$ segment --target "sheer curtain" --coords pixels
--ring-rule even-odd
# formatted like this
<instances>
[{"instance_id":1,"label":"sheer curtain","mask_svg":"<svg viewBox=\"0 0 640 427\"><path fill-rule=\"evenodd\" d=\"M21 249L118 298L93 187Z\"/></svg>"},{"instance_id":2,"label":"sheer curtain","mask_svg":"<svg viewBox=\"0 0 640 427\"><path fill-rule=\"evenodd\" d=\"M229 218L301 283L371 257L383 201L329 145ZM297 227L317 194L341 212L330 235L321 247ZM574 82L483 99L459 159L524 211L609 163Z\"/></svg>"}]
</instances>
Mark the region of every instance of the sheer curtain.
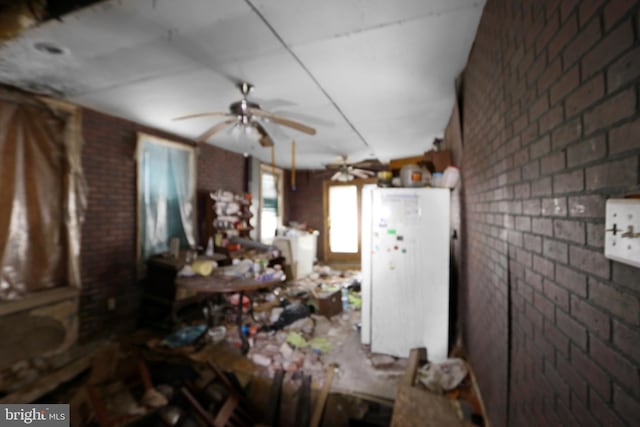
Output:
<instances>
[{"instance_id":1,"label":"sheer curtain","mask_svg":"<svg viewBox=\"0 0 640 427\"><path fill-rule=\"evenodd\" d=\"M139 132L137 146L138 172L139 227L139 249L140 257L143 261L152 255L169 251L169 239L178 238L183 249L195 246L195 155L194 148L155 137Z\"/></svg>"}]
</instances>

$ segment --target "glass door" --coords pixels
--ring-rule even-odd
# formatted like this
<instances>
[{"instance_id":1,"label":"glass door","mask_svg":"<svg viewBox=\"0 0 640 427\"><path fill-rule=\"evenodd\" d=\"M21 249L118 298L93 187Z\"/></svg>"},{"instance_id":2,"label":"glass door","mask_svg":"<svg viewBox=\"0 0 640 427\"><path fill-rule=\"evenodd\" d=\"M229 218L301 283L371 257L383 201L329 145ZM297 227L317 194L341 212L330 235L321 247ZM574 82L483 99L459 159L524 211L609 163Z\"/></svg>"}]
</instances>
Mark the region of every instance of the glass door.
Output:
<instances>
[{"instance_id":1,"label":"glass door","mask_svg":"<svg viewBox=\"0 0 640 427\"><path fill-rule=\"evenodd\" d=\"M361 184L352 182L346 183L333 182L327 181L324 185L325 219L324 248L325 257L327 262L360 262L360 194Z\"/></svg>"}]
</instances>

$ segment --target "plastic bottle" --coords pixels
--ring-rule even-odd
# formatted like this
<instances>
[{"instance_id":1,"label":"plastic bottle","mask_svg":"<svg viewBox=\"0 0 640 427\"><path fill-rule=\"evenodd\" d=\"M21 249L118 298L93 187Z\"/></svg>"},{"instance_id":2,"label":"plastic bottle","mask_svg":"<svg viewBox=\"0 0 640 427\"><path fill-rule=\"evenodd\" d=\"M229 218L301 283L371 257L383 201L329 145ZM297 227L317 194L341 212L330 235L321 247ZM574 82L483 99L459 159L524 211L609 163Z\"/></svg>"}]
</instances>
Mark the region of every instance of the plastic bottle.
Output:
<instances>
[{"instance_id":1,"label":"plastic bottle","mask_svg":"<svg viewBox=\"0 0 640 427\"><path fill-rule=\"evenodd\" d=\"M341 291L342 308L344 312L346 310L349 308L348 292L348 289L345 287L343 287Z\"/></svg>"}]
</instances>

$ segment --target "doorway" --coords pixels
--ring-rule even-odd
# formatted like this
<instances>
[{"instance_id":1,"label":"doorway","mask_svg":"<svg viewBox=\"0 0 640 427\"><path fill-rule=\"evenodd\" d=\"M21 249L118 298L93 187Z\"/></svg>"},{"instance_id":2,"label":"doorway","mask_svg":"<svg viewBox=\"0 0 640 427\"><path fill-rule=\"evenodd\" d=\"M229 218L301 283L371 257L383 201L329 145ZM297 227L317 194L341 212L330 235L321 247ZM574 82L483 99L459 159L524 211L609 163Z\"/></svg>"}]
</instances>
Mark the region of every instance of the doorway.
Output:
<instances>
[{"instance_id":1,"label":"doorway","mask_svg":"<svg viewBox=\"0 0 640 427\"><path fill-rule=\"evenodd\" d=\"M325 181L323 185L323 197L324 227L323 240L325 259L327 263L350 264L359 264L361 255L361 192L363 185L375 182L375 180L355 180L347 182L341 182Z\"/></svg>"}]
</instances>

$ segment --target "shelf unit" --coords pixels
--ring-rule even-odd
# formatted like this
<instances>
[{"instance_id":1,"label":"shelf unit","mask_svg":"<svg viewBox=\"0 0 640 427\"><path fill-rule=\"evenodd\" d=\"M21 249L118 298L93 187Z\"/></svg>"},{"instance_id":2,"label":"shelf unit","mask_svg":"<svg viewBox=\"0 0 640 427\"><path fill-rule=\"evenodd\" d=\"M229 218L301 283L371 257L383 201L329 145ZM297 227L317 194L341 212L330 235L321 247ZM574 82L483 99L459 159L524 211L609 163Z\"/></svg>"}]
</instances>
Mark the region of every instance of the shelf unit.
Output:
<instances>
[{"instance_id":1,"label":"shelf unit","mask_svg":"<svg viewBox=\"0 0 640 427\"><path fill-rule=\"evenodd\" d=\"M235 249L227 244L227 239L231 237L238 237L249 238L250 233L253 228L250 223L252 216L251 209L251 196L249 193L242 195L227 191L219 190L214 192L201 192L198 197L199 201L201 223L200 232L200 243L202 247L206 247L210 238L212 238L216 247L222 247L231 250Z\"/></svg>"}]
</instances>

